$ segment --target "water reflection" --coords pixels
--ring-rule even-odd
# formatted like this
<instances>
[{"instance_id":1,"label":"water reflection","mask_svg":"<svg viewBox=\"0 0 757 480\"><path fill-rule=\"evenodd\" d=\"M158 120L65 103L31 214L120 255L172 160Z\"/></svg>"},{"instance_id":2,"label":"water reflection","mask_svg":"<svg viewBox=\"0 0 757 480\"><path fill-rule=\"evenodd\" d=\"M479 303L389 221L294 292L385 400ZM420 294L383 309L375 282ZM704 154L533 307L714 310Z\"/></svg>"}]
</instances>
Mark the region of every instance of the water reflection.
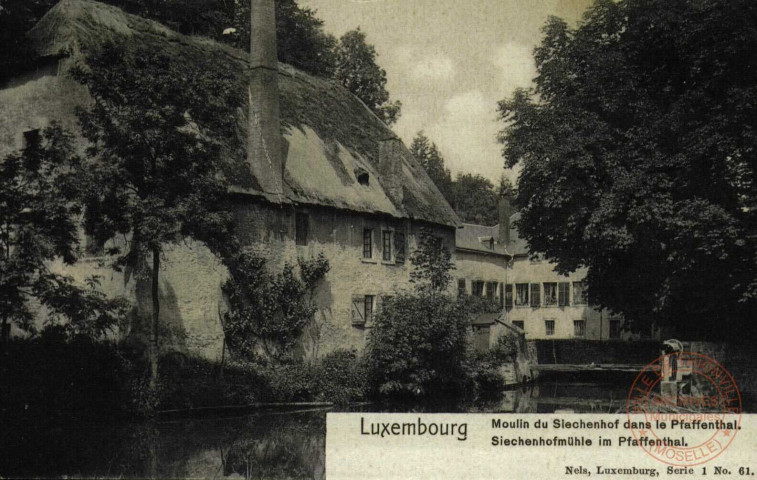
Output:
<instances>
[{"instance_id":1,"label":"water reflection","mask_svg":"<svg viewBox=\"0 0 757 480\"><path fill-rule=\"evenodd\" d=\"M64 476L110 478L309 479L325 479L325 461L326 409L280 413L264 413L235 418L222 418L134 424L117 426L89 425L5 429L0 436L0 477L60 477ZM628 386L623 384L573 383L548 382L509 391L500 396L465 407L470 412L550 413L569 410L579 413L614 413L624 409ZM415 409L391 409L395 411L431 411L428 406ZM370 406L359 409L366 411L384 410L382 406ZM460 405L452 409L435 411L459 411Z\"/></svg>"},{"instance_id":2,"label":"water reflection","mask_svg":"<svg viewBox=\"0 0 757 480\"><path fill-rule=\"evenodd\" d=\"M24 430L19 441L4 445L0 463L0 477L50 476L152 478L170 478L321 479L325 478L325 410L254 415L245 417L153 423L117 427L85 426L48 431Z\"/></svg>"}]
</instances>

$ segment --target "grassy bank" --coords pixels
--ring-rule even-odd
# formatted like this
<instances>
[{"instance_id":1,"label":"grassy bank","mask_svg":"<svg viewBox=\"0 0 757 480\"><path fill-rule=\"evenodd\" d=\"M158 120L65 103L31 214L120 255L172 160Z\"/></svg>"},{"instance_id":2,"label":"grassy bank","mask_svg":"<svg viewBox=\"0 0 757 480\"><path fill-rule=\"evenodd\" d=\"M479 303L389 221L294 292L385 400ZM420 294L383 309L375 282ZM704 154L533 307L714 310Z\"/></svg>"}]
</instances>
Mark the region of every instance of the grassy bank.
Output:
<instances>
[{"instance_id":1,"label":"grassy bank","mask_svg":"<svg viewBox=\"0 0 757 480\"><path fill-rule=\"evenodd\" d=\"M269 366L233 361L225 365L179 354L170 354L161 358L160 382L155 392L149 388L148 366L145 359L114 343L93 341L84 337L69 338L49 333L31 340L11 339L0 354L0 421L16 423L66 423L73 420L92 422L117 421L149 416L160 410L186 409L225 406L239 406L265 402L333 402L339 404L364 401L366 389L363 365L356 353L351 351L336 351L316 362Z\"/></svg>"}]
</instances>

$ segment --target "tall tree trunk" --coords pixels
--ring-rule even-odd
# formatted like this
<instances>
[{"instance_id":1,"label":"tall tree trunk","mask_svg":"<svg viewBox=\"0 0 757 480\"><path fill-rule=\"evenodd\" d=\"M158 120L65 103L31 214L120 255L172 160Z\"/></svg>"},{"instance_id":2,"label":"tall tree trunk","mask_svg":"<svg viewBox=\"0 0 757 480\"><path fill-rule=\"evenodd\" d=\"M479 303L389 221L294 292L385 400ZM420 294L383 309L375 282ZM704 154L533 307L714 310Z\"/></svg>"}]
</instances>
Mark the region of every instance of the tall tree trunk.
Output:
<instances>
[{"instance_id":1,"label":"tall tree trunk","mask_svg":"<svg viewBox=\"0 0 757 480\"><path fill-rule=\"evenodd\" d=\"M150 389L155 390L157 386L158 378L159 337L158 339L159 329L159 315L160 311L159 290L160 249L154 246L152 254L153 258L152 279L152 290L151 294L152 300L152 321L150 351L150 365L151 369L150 382Z\"/></svg>"}]
</instances>

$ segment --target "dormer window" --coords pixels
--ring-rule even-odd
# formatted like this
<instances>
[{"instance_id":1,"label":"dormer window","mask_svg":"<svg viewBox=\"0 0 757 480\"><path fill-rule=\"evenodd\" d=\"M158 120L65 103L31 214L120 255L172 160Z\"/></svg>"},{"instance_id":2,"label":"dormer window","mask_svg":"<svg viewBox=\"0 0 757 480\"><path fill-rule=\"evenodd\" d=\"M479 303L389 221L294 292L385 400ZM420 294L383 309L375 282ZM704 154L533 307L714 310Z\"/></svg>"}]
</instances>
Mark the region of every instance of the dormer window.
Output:
<instances>
[{"instance_id":1,"label":"dormer window","mask_svg":"<svg viewBox=\"0 0 757 480\"><path fill-rule=\"evenodd\" d=\"M357 177L358 183L365 186L368 186L370 181L368 172L363 172L365 173L360 173Z\"/></svg>"}]
</instances>

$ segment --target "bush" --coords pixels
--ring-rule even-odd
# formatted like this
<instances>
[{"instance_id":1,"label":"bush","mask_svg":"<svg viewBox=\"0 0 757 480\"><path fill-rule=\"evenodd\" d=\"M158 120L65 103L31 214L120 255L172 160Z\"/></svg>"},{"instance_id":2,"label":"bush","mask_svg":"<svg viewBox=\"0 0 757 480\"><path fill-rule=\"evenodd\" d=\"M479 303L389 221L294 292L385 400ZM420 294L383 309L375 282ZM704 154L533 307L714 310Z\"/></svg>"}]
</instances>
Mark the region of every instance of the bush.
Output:
<instances>
[{"instance_id":1,"label":"bush","mask_svg":"<svg viewBox=\"0 0 757 480\"><path fill-rule=\"evenodd\" d=\"M472 373L469 368L468 355L469 351L468 334L470 323L469 315L462 303L438 292L430 290L421 290L416 294L406 294L398 296L386 303L376 317L367 348L367 363L369 382L373 393L383 396L408 399L433 396L438 394L457 395L465 393L472 385Z\"/></svg>"},{"instance_id":2,"label":"bush","mask_svg":"<svg viewBox=\"0 0 757 480\"><path fill-rule=\"evenodd\" d=\"M348 403L365 400L367 391L367 373L365 364L358 354L356 350L346 350L342 349L327 354L319 364L318 373L318 386L319 396L324 400L340 405L344 405Z\"/></svg>"}]
</instances>

